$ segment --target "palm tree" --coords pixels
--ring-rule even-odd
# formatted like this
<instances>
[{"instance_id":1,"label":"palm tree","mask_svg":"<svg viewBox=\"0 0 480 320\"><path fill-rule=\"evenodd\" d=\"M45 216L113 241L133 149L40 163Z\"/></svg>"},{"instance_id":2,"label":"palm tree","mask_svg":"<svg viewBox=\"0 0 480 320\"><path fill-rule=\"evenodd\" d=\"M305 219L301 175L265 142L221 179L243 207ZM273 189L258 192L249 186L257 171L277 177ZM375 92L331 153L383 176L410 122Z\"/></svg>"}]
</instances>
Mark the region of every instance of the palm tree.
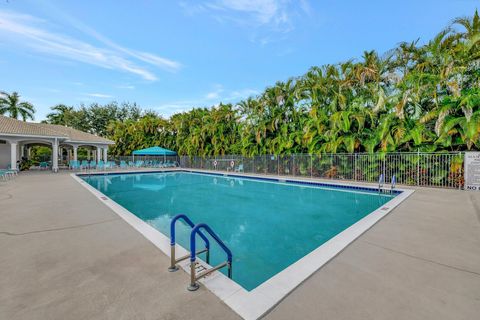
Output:
<instances>
[{"instance_id":1,"label":"palm tree","mask_svg":"<svg viewBox=\"0 0 480 320\"><path fill-rule=\"evenodd\" d=\"M183 155L210 156L238 153L248 156L275 154L338 152L366 152L467 150L480 148L480 17L476 11L473 17L455 19L451 25L425 44L420 41L405 42L383 55L373 51L365 51L361 59L314 67L302 76L275 83L256 96L240 101L236 105L224 104L209 108L203 107L176 114L169 119L163 119L153 114L147 119L132 118L124 122L119 116L109 132L112 139L120 142L116 153L121 154L145 145L158 144L169 146ZM76 111L64 106L57 106L49 117L52 122L73 122L73 126L94 132L95 123L99 122L102 128L115 113L102 106L81 109Z\"/></svg>"},{"instance_id":2,"label":"palm tree","mask_svg":"<svg viewBox=\"0 0 480 320\"><path fill-rule=\"evenodd\" d=\"M70 119L72 116L73 111L74 113L74 108L70 106L67 106L63 104L59 104L55 106L50 109L55 112L47 114L46 118L48 123L67 126L70 126Z\"/></svg>"},{"instance_id":3,"label":"palm tree","mask_svg":"<svg viewBox=\"0 0 480 320\"><path fill-rule=\"evenodd\" d=\"M11 117L16 119L20 116L24 122L28 119L34 120L34 116L35 110L34 106L28 102L20 102L20 96L17 92L13 92L10 94L2 91L0 94L0 114L7 114Z\"/></svg>"}]
</instances>

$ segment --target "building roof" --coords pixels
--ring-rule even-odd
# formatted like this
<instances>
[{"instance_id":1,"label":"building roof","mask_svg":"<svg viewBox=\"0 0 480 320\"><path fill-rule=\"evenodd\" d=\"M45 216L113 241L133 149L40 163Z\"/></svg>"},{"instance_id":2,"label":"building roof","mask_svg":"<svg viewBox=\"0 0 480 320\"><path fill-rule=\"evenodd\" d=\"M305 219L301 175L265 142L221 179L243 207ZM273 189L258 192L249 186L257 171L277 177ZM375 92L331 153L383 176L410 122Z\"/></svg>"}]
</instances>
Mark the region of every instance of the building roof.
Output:
<instances>
[{"instance_id":1,"label":"building roof","mask_svg":"<svg viewBox=\"0 0 480 320\"><path fill-rule=\"evenodd\" d=\"M106 144L113 144L114 142L108 139L68 127L50 124L26 122L0 115L0 134L15 136L40 137L59 138L69 142L89 143Z\"/></svg>"},{"instance_id":2,"label":"building roof","mask_svg":"<svg viewBox=\"0 0 480 320\"><path fill-rule=\"evenodd\" d=\"M50 130L55 131L68 136L70 138L67 140L74 142L74 141L79 142L92 142L109 144L113 144L113 141L99 136L88 133L69 127L58 125L40 123L39 125L44 127Z\"/></svg>"}]
</instances>

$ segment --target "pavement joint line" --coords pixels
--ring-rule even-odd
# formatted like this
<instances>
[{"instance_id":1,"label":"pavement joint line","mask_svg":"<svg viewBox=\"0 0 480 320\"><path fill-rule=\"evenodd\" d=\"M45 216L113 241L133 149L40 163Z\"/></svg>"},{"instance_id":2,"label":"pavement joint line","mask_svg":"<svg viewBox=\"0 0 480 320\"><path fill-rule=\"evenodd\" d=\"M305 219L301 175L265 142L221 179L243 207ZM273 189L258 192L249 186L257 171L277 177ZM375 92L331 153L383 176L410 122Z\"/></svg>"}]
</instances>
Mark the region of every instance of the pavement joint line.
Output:
<instances>
[{"instance_id":1,"label":"pavement joint line","mask_svg":"<svg viewBox=\"0 0 480 320\"><path fill-rule=\"evenodd\" d=\"M0 231L0 234L3 234L9 236L20 236L38 233L60 231L72 229L76 229L91 226L110 222L120 220L120 218L114 218L112 219L111 219L100 221L93 223L79 225L69 226L65 227L48 229L31 231L22 233L14 233L6 231Z\"/></svg>"},{"instance_id":2,"label":"pavement joint line","mask_svg":"<svg viewBox=\"0 0 480 320\"><path fill-rule=\"evenodd\" d=\"M369 241L367 240L362 240L362 242L364 242L370 245L392 252L403 255L408 257L426 262L432 263L437 265L457 270L458 271L464 272L480 276L480 273L478 272L473 271L457 267L442 263L432 260L420 257L396 250L383 246L377 244Z\"/></svg>"}]
</instances>

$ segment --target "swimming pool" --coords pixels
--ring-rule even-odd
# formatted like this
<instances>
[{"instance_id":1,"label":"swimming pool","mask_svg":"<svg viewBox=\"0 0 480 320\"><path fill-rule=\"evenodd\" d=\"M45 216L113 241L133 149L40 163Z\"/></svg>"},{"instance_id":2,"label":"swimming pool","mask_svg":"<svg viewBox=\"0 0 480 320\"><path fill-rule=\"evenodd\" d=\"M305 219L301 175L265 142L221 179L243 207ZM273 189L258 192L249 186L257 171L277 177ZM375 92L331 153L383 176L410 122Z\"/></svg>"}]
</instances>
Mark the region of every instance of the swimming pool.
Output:
<instances>
[{"instance_id":1,"label":"swimming pool","mask_svg":"<svg viewBox=\"0 0 480 320\"><path fill-rule=\"evenodd\" d=\"M103 175L81 176L87 183L168 237L170 220L179 213L186 214L195 223L207 223L221 238L233 253L233 280L248 291L252 290L394 198L395 194L380 194L374 190L294 181L288 182L269 179L256 179L234 176L227 176L193 172L168 172L158 173ZM177 224L177 243L188 249L190 229L184 225ZM211 247L211 266L225 261L225 255L219 248Z\"/></svg>"}]
</instances>

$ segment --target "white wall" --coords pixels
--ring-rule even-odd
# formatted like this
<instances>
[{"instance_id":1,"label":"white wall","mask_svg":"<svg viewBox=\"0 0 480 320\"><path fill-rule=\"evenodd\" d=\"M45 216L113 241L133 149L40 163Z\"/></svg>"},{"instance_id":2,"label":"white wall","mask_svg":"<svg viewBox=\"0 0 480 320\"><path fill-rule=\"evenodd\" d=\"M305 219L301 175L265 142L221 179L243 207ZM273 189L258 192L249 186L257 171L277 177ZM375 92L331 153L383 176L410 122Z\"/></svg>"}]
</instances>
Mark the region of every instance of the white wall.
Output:
<instances>
[{"instance_id":1,"label":"white wall","mask_svg":"<svg viewBox=\"0 0 480 320\"><path fill-rule=\"evenodd\" d=\"M0 144L0 168L1 168L5 169L10 163L10 144L6 143L8 144Z\"/></svg>"}]
</instances>

